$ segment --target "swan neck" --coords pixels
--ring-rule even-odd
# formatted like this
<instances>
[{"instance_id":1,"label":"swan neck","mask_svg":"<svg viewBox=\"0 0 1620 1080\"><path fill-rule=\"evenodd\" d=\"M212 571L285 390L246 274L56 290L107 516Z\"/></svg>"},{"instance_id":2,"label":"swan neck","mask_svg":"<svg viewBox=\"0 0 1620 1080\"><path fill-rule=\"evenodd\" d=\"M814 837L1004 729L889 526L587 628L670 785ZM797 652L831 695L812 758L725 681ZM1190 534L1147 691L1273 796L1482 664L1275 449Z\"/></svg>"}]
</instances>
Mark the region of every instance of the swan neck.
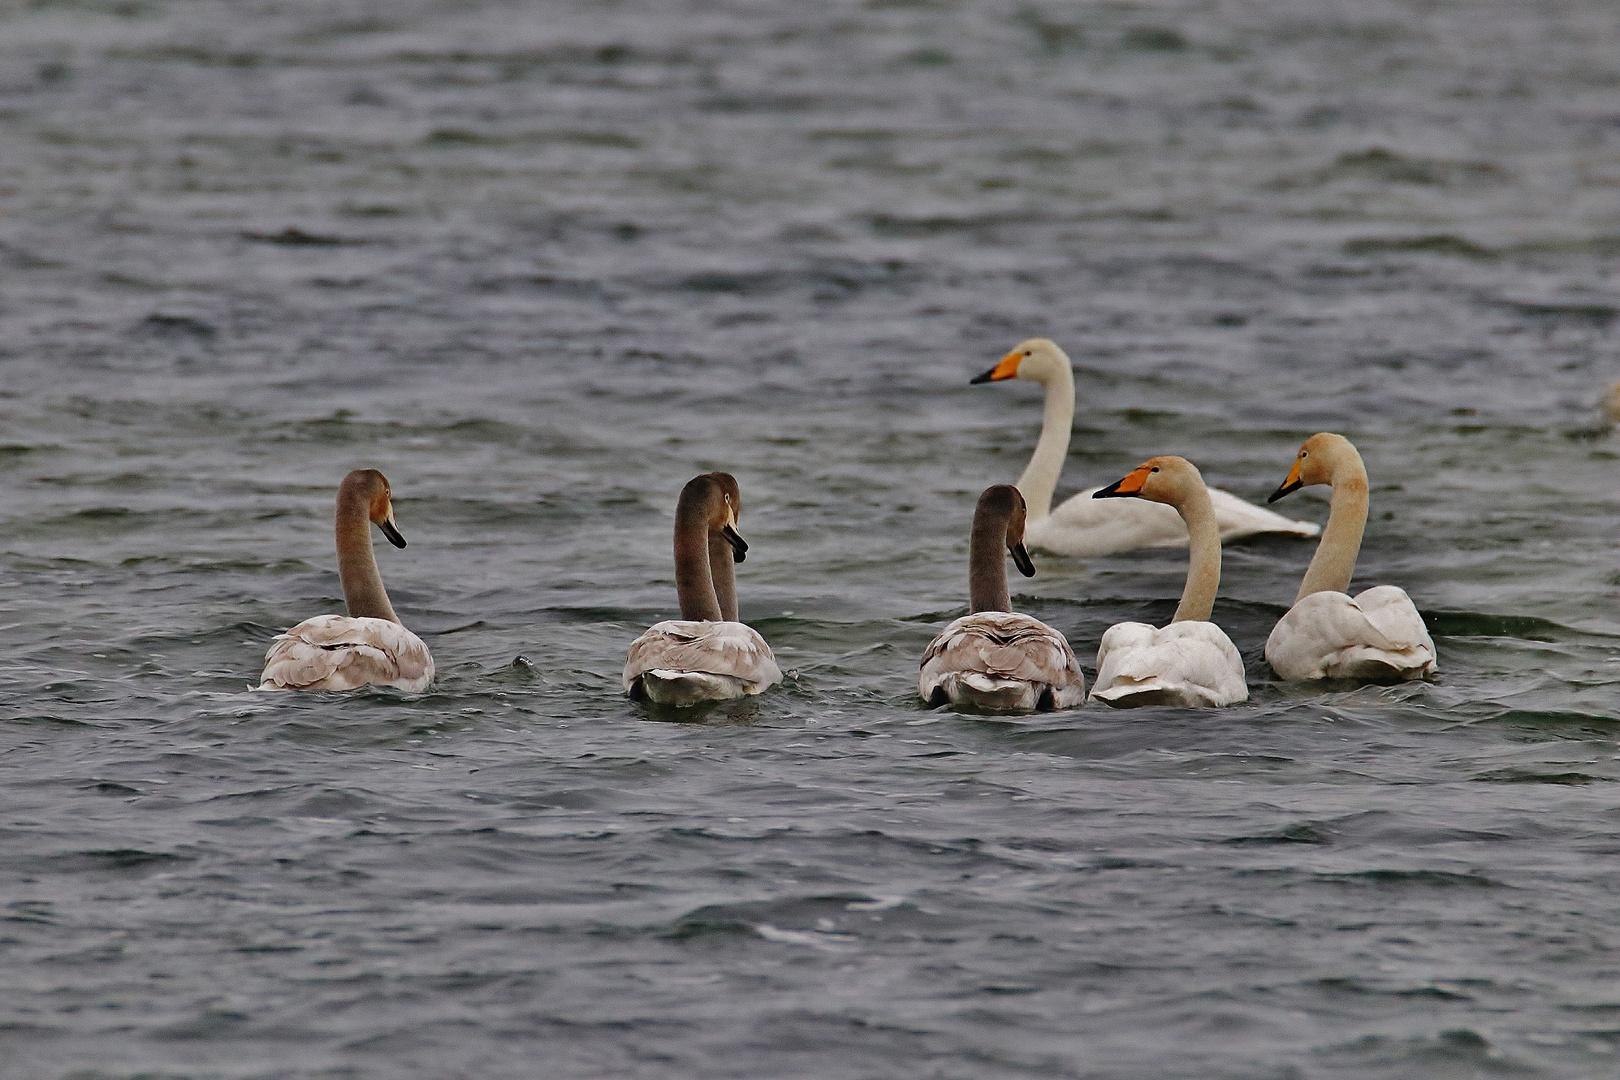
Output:
<instances>
[{"instance_id":1,"label":"swan neck","mask_svg":"<svg viewBox=\"0 0 1620 1080\"><path fill-rule=\"evenodd\" d=\"M369 502L361 492L350 498L346 492L339 497L336 521L336 542L339 571L349 616L377 618L398 623L398 619L384 587L375 557L371 529Z\"/></svg>"},{"instance_id":2,"label":"swan neck","mask_svg":"<svg viewBox=\"0 0 1620 1080\"><path fill-rule=\"evenodd\" d=\"M1329 519L1301 585L1295 603L1314 593L1327 591L1348 592L1357 560L1369 509L1368 481L1364 467L1358 458L1338 466L1333 475Z\"/></svg>"},{"instance_id":3,"label":"swan neck","mask_svg":"<svg viewBox=\"0 0 1620 1080\"><path fill-rule=\"evenodd\" d=\"M733 549L721 534L712 532L708 535L708 557L711 579L721 619L733 622L738 621Z\"/></svg>"},{"instance_id":4,"label":"swan neck","mask_svg":"<svg viewBox=\"0 0 1620 1080\"><path fill-rule=\"evenodd\" d=\"M1008 612L1012 610L1005 566L1008 522L1010 515L1006 513L986 513L976 512L970 538L970 565L969 569L970 609L972 613L988 611Z\"/></svg>"},{"instance_id":5,"label":"swan neck","mask_svg":"<svg viewBox=\"0 0 1620 1080\"><path fill-rule=\"evenodd\" d=\"M707 514L701 505L690 508L683 504L677 511L674 544L676 583L682 619L694 621L721 621L723 616L711 571L711 551Z\"/></svg>"},{"instance_id":6,"label":"swan neck","mask_svg":"<svg viewBox=\"0 0 1620 1080\"><path fill-rule=\"evenodd\" d=\"M1183 593L1171 622L1210 620L1219 584L1221 568L1221 550L1220 531L1211 499L1206 489L1200 485L1175 506L1187 526L1189 534L1189 570Z\"/></svg>"},{"instance_id":7,"label":"swan neck","mask_svg":"<svg viewBox=\"0 0 1620 1080\"><path fill-rule=\"evenodd\" d=\"M1044 518L1050 514L1052 499L1068 453L1075 406L1074 379L1068 364L1064 363L1046 381L1042 429L1036 448L1017 485L1026 502L1028 520Z\"/></svg>"}]
</instances>

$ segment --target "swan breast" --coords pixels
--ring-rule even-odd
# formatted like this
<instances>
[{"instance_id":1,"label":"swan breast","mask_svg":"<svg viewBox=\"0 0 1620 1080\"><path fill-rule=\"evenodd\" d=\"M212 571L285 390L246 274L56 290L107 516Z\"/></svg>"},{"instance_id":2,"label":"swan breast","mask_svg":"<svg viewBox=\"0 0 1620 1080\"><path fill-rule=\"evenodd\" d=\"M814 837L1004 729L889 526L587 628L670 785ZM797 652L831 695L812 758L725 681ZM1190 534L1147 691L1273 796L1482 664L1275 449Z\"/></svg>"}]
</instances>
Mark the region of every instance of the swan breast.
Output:
<instances>
[{"instance_id":1,"label":"swan breast","mask_svg":"<svg viewBox=\"0 0 1620 1080\"><path fill-rule=\"evenodd\" d=\"M306 620L279 635L269 648L259 690L349 690L368 685L391 686L416 694L428 688L436 669L424 641L401 624L380 618L325 615Z\"/></svg>"}]
</instances>

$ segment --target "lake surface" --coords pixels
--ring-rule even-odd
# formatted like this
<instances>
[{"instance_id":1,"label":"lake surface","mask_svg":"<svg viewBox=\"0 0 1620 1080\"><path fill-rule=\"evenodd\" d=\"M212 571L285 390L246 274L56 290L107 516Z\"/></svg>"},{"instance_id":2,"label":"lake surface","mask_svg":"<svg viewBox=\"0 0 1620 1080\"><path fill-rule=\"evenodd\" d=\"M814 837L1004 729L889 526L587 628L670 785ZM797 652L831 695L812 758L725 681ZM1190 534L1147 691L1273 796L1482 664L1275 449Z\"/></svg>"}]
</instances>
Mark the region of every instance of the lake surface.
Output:
<instances>
[{"instance_id":1,"label":"lake surface","mask_svg":"<svg viewBox=\"0 0 1620 1080\"><path fill-rule=\"evenodd\" d=\"M1610 0L1166 0L1157 3L977 2L38 0L0 4L0 1077L17 1078L995 1077L1314 1078L1613 1077L1620 1068L1619 439L1602 430L1596 402L1620 369L1620 12ZM1435 685L1327 690L1274 683L1260 653L1310 559L1311 543L1267 538L1228 547L1217 615L1246 657L1252 700L1224 711L1090 709L1017 720L927 711L914 699L916 662L933 633L965 609L967 528L978 491L1019 476L1040 422L1038 387L967 381L1037 333L1071 352L1081 399L1062 493L1118 479L1150 453L1183 453L1217 484L1257 501L1280 483L1305 435L1336 429L1359 444L1374 484L1357 583L1404 586L1431 623L1443 674ZM675 608L669 537L676 494L691 474L723 467L743 487L741 605L790 674L781 688L693 723L668 723L621 698L617 679L629 641ZM336 483L358 465L386 471L408 549L378 548L395 605L436 654L440 679L428 694L248 695L275 632L341 605L330 524ZM1171 615L1186 555L1162 550L1079 562L1041 556L1015 602L1068 634L1089 671L1107 625ZM1325 520L1325 488L1280 505Z\"/></svg>"}]
</instances>

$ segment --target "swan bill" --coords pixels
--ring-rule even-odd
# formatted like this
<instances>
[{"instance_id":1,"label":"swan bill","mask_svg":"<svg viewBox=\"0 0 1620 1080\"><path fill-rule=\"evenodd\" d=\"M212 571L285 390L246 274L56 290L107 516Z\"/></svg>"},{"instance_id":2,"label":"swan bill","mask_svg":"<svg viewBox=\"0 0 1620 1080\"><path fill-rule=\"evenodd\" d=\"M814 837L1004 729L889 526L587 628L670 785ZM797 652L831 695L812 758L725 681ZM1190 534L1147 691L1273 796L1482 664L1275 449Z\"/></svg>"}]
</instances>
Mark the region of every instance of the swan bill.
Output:
<instances>
[{"instance_id":1,"label":"swan bill","mask_svg":"<svg viewBox=\"0 0 1620 1080\"><path fill-rule=\"evenodd\" d=\"M1013 562L1023 576L1032 577L1036 575L1036 570L1028 551L1023 543L1019 542L1009 549Z\"/></svg>"},{"instance_id":2,"label":"swan bill","mask_svg":"<svg viewBox=\"0 0 1620 1080\"><path fill-rule=\"evenodd\" d=\"M1273 503L1304 486L1302 467L1303 454L1296 459L1282 485L1268 497L1267 504Z\"/></svg>"},{"instance_id":3,"label":"swan bill","mask_svg":"<svg viewBox=\"0 0 1620 1080\"><path fill-rule=\"evenodd\" d=\"M391 516L389 518L379 523L379 528L391 544L397 548L403 549L408 545Z\"/></svg>"},{"instance_id":4,"label":"swan bill","mask_svg":"<svg viewBox=\"0 0 1620 1080\"><path fill-rule=\"evenodd\" d=\"M745 561L749 546L733 526L728 524L720 530L721 536L732 549L734 563L741 563Z\"/></svg>"},{"instance_id":5,"label":"swan bill","mask_svg":"<svg viewBox=\"0 0 1620 1080\"><path fill-rule=\"evenodd\" d=\"M1015 349L1000 360L995 366L970 380L970 385L977 385L995 381L1017 378L1020 362L1026 353Z\"/></svg>"},{"instance_id":6,"label":"swan bill","mask_svg":"<svg viewBox=\"0 0 1620 1080\"><path fill-rule=\"evenodd\" d=\"M1115 483L1093 492L1093 499L1132 497L1139 497L1150 473L1158 471L1143 465Z\"/></svg>"}]
</instances>

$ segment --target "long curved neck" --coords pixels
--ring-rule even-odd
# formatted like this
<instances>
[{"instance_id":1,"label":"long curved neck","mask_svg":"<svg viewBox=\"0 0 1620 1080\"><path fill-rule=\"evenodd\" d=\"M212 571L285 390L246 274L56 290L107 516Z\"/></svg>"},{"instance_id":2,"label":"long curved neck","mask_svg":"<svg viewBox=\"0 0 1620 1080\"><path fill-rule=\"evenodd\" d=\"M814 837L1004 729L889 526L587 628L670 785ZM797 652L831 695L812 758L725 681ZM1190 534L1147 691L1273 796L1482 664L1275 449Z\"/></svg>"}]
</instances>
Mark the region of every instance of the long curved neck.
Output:
<instances>
[{"instance_id":1,"label":"long curved neck","mask_svg":"<svg viewBox=\"0 0 1620 1080\"><path fill-rule=\"evenodd\" d=\"M1189 570L1183 594L1171 622L1190 621L1209 621L1218 589L1221 569L1221 550L1220 533L1212 502L1206 489L1200 484L1176 508L1188 528L1190 545Z\"/></svg>"},{"instance_id":2,"label":"long curved neck","mask_svg":"<svg viewBox=\"0 0 1620 1080\"><path fill-rule=\"evenodd\" d=\"M733 622L738 620L733 551L729 543L719 533L710 533L708 539L708 558L713 590L715 594L721 619Z\"/></svg>"},{"instance_id":3,"label":"long curved neck","mask_svg":"<svg viewBox=\"0 0 1620 1080\"><path fill-rule=\"evenodd\" d=\"M369 504L363 497L339 499L336 520L336 542L339 570L348 612L351 616L378 618L396 623L400 622L392 607L382 581L375 558L372 539Z\"/></svg>"},{"instance_id":4,"label":"long curved neck","mask_svg":"<svg viewBox=\"0 0 1620 1080\"><path fill-rule=\"evenodd\" d=\"M988 611L1008 612L1012 610L1005 566L1006 540L1008 517L1002 514L976 513L970 537L970 565L969 569L970 607L972 613Z\"/></svg>"},{"instance_id":5,"label":"long curved neck","mask_svg":"<svg viewBox=\"0 0 1620 1080\"><path fill-rule=\"evenodd\" d=\"M1064 363L1045 383L1045 393L1042 430L1034 452L1017 485L1026 502L1028 518L1032 520L1048 516L1056 486L1068 453L1075 405L1075 394L1072 370Z\"/></svg>"},{"instance_id":6,"label":"long curved neck","mask_svg":"<svg viewBox=\"0 0 1620 1080\"><path fill-rule=\"evenodd\" d=\"M684 506L678 508L674 540L676 582L682 619L696 621L722 621L723 615L711 571L710 539L707 517L701 505L690 511Z\"/></svg>"},{"instance_id":7,"label":"long curved neck","mask_svg":"<svg viewBox=\"0 0 1620 1080\"><path fill-rule=\"evenodd\" d=\"M1369 508L1368 474L1357 454L1353 459L1340 461L1334 469L1331 482L1332 489L1329 519L1296 597L1296 603L1311 594L1325 591L1348 592L1358 556Z\"/></svg>"}]
</instances>

